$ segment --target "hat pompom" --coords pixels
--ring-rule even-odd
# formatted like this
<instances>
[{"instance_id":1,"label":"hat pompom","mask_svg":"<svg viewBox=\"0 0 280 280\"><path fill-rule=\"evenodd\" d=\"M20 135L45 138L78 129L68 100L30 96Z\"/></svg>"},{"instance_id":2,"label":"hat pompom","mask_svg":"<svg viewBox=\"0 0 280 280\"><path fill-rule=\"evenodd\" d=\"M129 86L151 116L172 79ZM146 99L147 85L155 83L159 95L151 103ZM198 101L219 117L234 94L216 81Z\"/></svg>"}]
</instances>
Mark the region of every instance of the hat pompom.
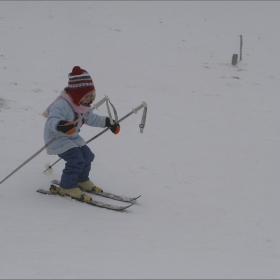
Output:
<instances>
[{"instance_id":1,"label":"hat pompom","mask_svg":"<svg viewBox=\"0 0 280 280\"><path fill-rule=\"evenodd\" d=\"M71 73L69 74L74 75L81 75L83 72L87 72L86 71L82 69L78 66L74 66Z\"/></svg>"}]
</instances>

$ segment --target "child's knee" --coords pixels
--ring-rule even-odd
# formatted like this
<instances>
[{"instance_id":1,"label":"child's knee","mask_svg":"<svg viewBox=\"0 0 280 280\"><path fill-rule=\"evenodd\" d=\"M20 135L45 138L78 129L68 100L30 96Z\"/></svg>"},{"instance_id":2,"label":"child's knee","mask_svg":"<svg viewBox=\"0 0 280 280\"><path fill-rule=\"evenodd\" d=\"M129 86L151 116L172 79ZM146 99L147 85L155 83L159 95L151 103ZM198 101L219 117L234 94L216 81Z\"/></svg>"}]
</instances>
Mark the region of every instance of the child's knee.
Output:
<instances>
[{"instance_id":1,"label":"child's knee","mask_svg":"<svg viewBox=\"0 0 280 280\"><path fill-rule=\"evenodd\" d=\"M90 150L90 162L92 162L93 161L95 157L94 152L93 154Z\"/></svg>"},{"instance_id":2,"label":"child's knee","mask_svg":"<svg viewBox=\"0 0 280 280\"><path fill-rule=\"evenodd\" d=\"M86 146L81 147L81 149L84 159L86 163L89 163L93 161L95 157L94 153L91 151L89 147L85 145Z\"/></svg>"}]
</instances>

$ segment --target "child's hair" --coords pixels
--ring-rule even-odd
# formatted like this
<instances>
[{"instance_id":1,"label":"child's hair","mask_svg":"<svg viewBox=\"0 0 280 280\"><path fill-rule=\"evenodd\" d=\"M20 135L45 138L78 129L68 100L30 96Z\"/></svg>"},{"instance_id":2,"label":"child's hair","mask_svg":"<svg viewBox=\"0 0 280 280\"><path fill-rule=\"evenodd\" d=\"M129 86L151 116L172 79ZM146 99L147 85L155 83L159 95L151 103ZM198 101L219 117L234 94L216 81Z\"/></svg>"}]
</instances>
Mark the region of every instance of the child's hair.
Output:
<instances>
[{"instance_id":1,"label":"child's hair","mask_svg":"<svg viewBox=\"0 0 280 280\"><path fill-rule=\"evenodd\" d=\"M93 92L91 95L90 102L89 101L88 105L91 105L95 99L96 97L96 93L94 89ZM68 95L70 91L70 88L69 87L65 87L64 90Z\"/></svg>"}]
</instances>

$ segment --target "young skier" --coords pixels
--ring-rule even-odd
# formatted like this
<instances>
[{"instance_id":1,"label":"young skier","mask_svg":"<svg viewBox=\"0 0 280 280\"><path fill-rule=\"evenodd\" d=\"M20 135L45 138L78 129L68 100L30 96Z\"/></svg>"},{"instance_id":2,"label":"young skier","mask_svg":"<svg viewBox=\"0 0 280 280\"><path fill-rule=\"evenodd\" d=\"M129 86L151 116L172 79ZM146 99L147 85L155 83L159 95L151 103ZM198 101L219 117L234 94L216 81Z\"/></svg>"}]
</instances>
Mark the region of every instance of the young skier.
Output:
<instances>
[{"instance_id":1,"label":"young skier","mask_svg":"<svg viewBox=\"0 0 280 280\"><path fill-rule=\"evenodd\" d=\"M80 200L87 201L93 200L90 196L84 194L80 188L90 191L92 190L99 193L104 191L95 185L89 178L89 173L91 169L91 164L94 159L94 155L84 140L79 134L81 126L84 124L95 127L109 127L114 134L118 134L120 130L119 124L110 125L110 119L105 116L100 116L92 112L84 118L74 125L73 122L79 118L82 114L86 113L89 109L96 96L95 88L92 80L88 72L76 65L68 76L68 86L62 91L60 96L47 108L43 115L47 118L44 129L44 139L46 144L61 132L65 133L46 148L49 155L57 155L66 161L65 168L62 173L59 194L66 195Z\"/></svg>"}]
</instances>

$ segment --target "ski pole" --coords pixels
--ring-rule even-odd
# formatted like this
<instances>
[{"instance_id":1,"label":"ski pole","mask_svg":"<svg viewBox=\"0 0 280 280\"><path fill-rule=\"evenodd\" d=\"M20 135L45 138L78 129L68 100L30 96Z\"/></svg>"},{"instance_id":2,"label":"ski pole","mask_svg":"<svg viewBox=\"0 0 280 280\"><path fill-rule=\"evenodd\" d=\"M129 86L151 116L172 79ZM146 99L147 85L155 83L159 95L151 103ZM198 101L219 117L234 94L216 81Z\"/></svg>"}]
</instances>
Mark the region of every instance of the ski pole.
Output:
<instances>
[{"instance_id":1,"label":"ski pole","mask_svg":"<svg viewBox=\"0 0 280 280\"><path fill-rule=\"evenodd\" d=\"M142 121L140 125L139 126L141 130L140 131L142 134L145 124L145 122L143 125L143 118L147 119L146 118L147 107L147 103L143 101L141 105L134 109L132 109L132 111L123 117L118 121L118 123L122 121L127 118L134 113L136 114L138 111L144 107L144 113L143 111ZM87 144L94 140L109 130L109 128L106 128L98 134L93 137L87 141L86 140L86 144ZM48 171L51 172L52 172L52 168L55 164L61 160L61 158L58 159L58 160L51 165L46 164L45 166L46 168L44 172Z\"/></svg>"},{"instance_id":2,"label":"ski pole","mask_svg":"<svg viewBox=\"0 0 280 280\"><path fill-rule=\"evenodd\" d=\"M0 182L0 184L1 184L15 173L25 165L39 154L46 148L51 144L63 134L65 133L61 132L59 134L52 139L46 144L38 151L24 162L12 172ZM92 111L95 109L96 109L109 99L108 96L105 95L105 97L95 104L93 104L93 107L88 110L85 114L80 116L73 124L75 124L80 121L80 120L86 116Z\"/></svg>"}]
</instances>

